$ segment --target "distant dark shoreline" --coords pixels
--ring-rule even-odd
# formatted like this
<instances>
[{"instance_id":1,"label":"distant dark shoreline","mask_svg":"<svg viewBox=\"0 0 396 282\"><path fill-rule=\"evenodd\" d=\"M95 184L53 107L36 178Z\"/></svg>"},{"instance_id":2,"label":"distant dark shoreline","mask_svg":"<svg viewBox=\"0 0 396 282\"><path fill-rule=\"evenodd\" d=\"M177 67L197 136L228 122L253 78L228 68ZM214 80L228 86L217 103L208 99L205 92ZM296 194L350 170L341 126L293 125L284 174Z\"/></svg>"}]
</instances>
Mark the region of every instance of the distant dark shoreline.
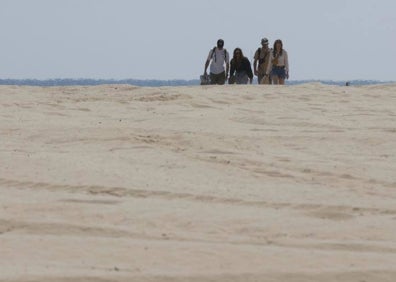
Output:
<instances>
[{"instance_id":1,"label":"distant dark shoreline","mask_svg":"<svg viewBox=\"0 0 396 282\"><path fill-rule=\"evenodd\" d=\"M133 85L145 87L175 86L192 86L201 84L199 80L146 80L126 79L122 80L104 79L49 79L45 80L29 79L0 79L0 85L29 86L92 86L110 84L118 85L121 84ZM380 84L395 83L390 81L362 80L339 81L325 80L291 80L287 81L287 85L295 85L307 83L318 82L329 85L337 85L344 86L348 81L350 86L356 86Z\"/></svg>"}]
</instances>

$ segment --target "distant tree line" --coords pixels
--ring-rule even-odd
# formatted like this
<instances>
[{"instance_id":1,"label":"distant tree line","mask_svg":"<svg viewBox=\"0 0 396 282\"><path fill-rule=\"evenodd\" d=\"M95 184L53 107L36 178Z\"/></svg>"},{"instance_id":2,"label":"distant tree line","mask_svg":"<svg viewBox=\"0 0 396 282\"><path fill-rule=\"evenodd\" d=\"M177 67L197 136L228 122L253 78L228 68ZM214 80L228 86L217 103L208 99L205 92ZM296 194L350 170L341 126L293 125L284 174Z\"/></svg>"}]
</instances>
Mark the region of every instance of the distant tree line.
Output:
<instances>
[{"instance_id":1,"label":"distant tree line","mask_svg":"<svg viewBox=\"0 0 396 282\"><path fill-rule=\"evenodd\" d=\"M32 86L90 86L110 84L123 84L141 86L150 86L154 87L165 86L180 86L199 85L199 80L146 80L126 79L122 80L104 79L49 79L45 80L29 79L0 79L0 85L9 85Z\"/></svg>"},{"instance_id":2,"label":"distant tree line","mask_svg":"<svg viewBox=\"0 0 396 282\"><path fill-rule=\"evenodd\" d=\"M90 86L110 84L123 84L147 87L174 86L189 86L200 85L200 80L146 80L126 79L122 80L104 79L50 79L46 80L28 79L0 79L0 85L36 86ZM330 85L344 85L348 82L350 86L370 85L374 84L391 83L390 81L384 82L385 81L365 80L339 81L323 80L289 80L286 85L295 85L307 83L318 82Z\"/></svg>"}]
</instances>

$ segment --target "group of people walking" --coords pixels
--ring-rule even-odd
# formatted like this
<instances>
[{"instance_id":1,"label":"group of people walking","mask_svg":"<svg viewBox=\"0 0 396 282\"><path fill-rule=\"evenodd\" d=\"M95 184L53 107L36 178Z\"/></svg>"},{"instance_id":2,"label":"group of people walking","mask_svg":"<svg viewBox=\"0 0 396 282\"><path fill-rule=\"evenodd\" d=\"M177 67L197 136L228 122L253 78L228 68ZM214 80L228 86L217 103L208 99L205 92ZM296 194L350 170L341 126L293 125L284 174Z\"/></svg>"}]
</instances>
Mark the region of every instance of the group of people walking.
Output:
<instances>
[{"instance_id":1,"label":"group of people walking","mask_svg":"<svg viewBox=\"0 0 396 282\"><path fill-rule=\"evenodd\" d=\"M204 74L201 78L201 84L213 84L224 85L228 81L229 84L252 84L254 75L258 77L258 84L279 84L283 85L289 77L289 69L288 54L283 48L283 42L279 39L274 42L273 48L269 48L269 42L267 38L261 39L261 47L257 49L254 56L253 69L248 58L244 56L241 48L235 48L231 60L228 52L224 47L224 40L220 39L217 42L217 46L210 50L208 57L205 63L205 67ZM210 75L207 74L207 70L210 65Z\"/></svg>"}]
</instances>

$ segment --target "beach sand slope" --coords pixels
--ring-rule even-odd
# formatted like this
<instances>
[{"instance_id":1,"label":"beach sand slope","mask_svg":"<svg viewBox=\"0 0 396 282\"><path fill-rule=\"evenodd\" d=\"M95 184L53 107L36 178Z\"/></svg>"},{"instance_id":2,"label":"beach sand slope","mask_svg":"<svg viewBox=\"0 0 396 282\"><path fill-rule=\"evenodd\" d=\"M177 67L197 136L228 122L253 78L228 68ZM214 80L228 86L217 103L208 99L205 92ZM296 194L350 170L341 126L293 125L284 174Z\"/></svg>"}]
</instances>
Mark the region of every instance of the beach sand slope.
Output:
<instances>
[{"instance_id":1,"label":"beach sand slope","mask_svg":"<svg viewBox=\"0 0 396 282\"><path fill-rule=\"evenodd\" d=\"M353 87L328 86L314 83L287 87L263 86L215 86L144 88L125 85L109 85L90 87L36 87L0 86L0 281L63 282L92 281L195 281L237 282L248 281L310 281L395 282L396 276L396 85Z\"/></svg>"}]
</instances>

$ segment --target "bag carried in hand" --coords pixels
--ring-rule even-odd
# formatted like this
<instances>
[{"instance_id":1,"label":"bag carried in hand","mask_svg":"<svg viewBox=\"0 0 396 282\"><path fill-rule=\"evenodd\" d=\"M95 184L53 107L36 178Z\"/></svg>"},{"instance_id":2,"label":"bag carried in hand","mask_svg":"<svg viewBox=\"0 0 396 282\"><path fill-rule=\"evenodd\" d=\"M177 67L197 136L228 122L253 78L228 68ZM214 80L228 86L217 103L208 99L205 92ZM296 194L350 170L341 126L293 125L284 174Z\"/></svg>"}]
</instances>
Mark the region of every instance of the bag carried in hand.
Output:
<instances>
[{"instance_id":1,"label":"bag carried in hand","mask_svg":"<svg viewBox=\"0 0 396 282\"><path fill-rule=\"evenodd\" d=\"M209 85L210 83L210 76L206 74L202 75L200 77L200 85Z\"/></svg>"}]
</instances>

